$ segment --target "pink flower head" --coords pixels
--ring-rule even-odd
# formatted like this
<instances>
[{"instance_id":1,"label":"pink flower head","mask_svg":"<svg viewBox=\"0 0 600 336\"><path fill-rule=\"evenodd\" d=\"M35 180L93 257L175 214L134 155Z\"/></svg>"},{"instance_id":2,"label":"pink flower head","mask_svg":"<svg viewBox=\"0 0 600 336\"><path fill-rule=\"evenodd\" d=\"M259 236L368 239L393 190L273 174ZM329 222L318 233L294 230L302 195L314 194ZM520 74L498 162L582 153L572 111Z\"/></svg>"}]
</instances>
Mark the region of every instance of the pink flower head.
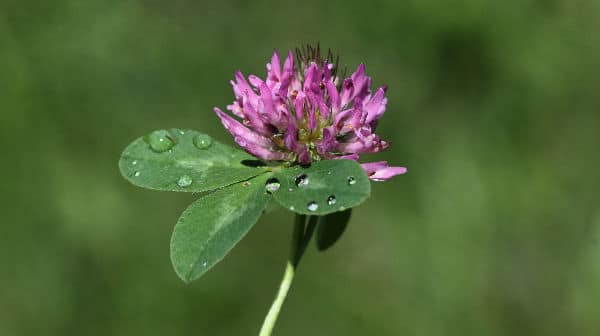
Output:
<instances>
[{"instance_id":1,"label":"pink flower head","mask_svg":"<svg viewBox=\"0 0 600 336\"><path fill-rule=\"evenodd\" d=\"M375 133L378 121L384 114L387 102L385 85L371 93L371 78L365 75L365 65L361 63L350 77L342 79L330 52L327 58L321 58L319 47L313 48L309 46L296 51L296 56L290 51L282 65L276 50L267 66L267 75L264 80L252 74L247 78L239 71L235 73L235 79L231 82L236 100L226 108L239 118L241 122L216 107L215 111L225 127L232 135L235 141L249 153L263 160L295 162L302 164L328 159L350 159L358 161L361 154L379 152L390 146ZM406 172L405 167L389 167L385 161L361 165L372 180L384 180Z\"/></svg>"}]
</instances>

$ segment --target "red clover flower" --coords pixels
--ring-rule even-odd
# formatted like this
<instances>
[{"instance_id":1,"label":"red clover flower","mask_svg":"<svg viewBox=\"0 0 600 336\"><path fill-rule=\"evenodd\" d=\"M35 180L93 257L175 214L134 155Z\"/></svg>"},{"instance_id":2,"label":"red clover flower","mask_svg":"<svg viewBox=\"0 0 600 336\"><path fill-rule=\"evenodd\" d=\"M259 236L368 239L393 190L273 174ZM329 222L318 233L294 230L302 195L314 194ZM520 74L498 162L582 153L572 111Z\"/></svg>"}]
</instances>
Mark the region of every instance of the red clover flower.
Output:
<instances>
[{"instance_id":1,"label":"red clover flower","mask_svg":"<svg viewBox=\"0 0 600 336\"><path fill-rule=\"evenodd\" d=\"M290 50L282 66L278 52L274 51L271 61L267 65L267 75L265 80L253 75L246 78L239 70L231 82L235 96L233 103L227 107L241 122L218 108L214 109L224 126L231 134L238 145L257 158L269 161L281 161L305 165L316 161L334 159L350 159L358 162L360 154L379 152L388 148L389 143L381 139L375 132L379 120L386 110L387 99L385 95L387 87L383 85L373 93L371 89L371 78L366 75L364 64L360 64L350 77L343 79L338 71L339 57L334 64L331 51L325 59L321 57L320 48L306 47L296 50L296 58ZM408 171L405 167L391 167L384 161L361 164L371 180L385 180Z\"/></svg>"}]
</instances>

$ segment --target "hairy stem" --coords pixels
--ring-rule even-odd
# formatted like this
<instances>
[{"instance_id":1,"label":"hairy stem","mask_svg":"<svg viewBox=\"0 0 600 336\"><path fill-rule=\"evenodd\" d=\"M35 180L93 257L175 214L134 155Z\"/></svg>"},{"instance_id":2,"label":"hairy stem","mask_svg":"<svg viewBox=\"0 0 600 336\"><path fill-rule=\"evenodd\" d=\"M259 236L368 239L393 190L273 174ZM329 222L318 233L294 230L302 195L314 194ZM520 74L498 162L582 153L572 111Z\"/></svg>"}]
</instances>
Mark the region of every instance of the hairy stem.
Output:
<instances>
[{"instance_id":1,"label":"hairy stem","mask_svg":"<svg viewBox=\"0 0 600 336\"><path fill-rule=\"evenodd\" d=\"M294 228L292 236L292 244L290 254L286 266L283 278L276 296L263 323L259 336L270 336L272 332L288 292L291 286L297 267L314 232L318 218L317 216L309 216L308 227L306 224L306 215L300 215L296 214Z\"/></svg>"}]
</instances>

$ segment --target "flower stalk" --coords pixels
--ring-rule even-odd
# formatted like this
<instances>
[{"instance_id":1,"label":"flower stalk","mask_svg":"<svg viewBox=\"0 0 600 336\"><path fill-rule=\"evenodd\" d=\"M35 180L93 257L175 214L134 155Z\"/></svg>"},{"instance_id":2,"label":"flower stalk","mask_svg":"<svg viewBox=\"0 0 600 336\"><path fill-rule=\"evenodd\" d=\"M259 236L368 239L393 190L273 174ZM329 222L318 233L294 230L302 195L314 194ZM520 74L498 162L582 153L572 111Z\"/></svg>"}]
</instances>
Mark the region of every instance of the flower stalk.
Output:
<instances>
[{"instance_id":1,"label":"flower stalk","mask_svg":"<svg viewBox=\"0 0 600 336\"><path fill-rule=\"evenodd\" d=\"M318 220L318 216L310 216L306 225L306 215L302 215L296 214L295 221L292 237L292 244L290 253L282 280L277 294L266 316L258 336L270 336L273 330L284 302L286 298L294 278L295 273L301 259L313 235Z\"/></svg>"}]
</instances>

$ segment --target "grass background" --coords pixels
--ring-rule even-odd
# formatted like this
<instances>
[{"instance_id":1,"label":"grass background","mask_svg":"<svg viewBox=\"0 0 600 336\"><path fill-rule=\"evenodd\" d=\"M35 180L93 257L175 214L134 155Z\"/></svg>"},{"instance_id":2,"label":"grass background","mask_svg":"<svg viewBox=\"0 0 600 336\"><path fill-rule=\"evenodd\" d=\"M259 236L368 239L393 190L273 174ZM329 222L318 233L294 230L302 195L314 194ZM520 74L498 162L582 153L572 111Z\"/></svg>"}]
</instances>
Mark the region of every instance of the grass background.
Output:
<instances>
[{"instance_id":1,"label":"grass background","mask_svg":"<svg viewBox=\"0 0 600 336\"><path fill-rule=\"evenodd\" d=\"M147 191L130 186L118 173L117 162L121 151L131 140L156 128L177 127L204 130L222 142L233 143L212 112L212 106L225 107L233 98L228 82L235 70L262 75L273 48L284 51L301 43L316 41L339 52L350 69L364 61L375 85L388 84L389 105L378 132L393 144L391 150L376 157L409 167L409 174L375 185L370 201L356 210L344 239L330 251L320 255L312 247L305 258L276 330L276 335L597 335L600 331L600 169L600 94L600 2L593 0L508 0L496 2L478 0L330 1L275 2L255 1L56 0L52 1L0 0L0 143L1 153L0 296L0 335L255 335L274 295L283 270L291 227L291 214L281 210L268 213L222 263L193 285L182 285L171 268L168 252L170 233L179 213L193 200L192 196Z\"/></svg>"}]
</instances>

